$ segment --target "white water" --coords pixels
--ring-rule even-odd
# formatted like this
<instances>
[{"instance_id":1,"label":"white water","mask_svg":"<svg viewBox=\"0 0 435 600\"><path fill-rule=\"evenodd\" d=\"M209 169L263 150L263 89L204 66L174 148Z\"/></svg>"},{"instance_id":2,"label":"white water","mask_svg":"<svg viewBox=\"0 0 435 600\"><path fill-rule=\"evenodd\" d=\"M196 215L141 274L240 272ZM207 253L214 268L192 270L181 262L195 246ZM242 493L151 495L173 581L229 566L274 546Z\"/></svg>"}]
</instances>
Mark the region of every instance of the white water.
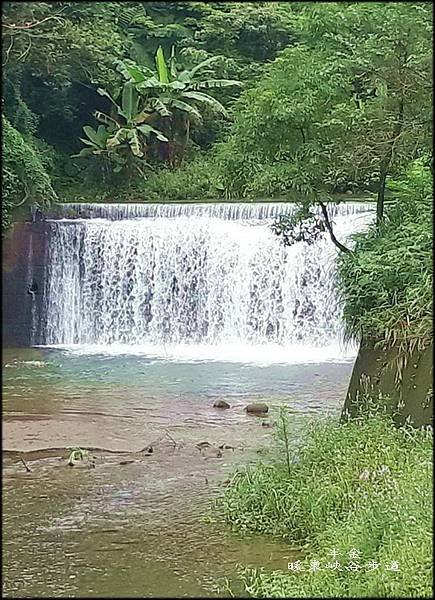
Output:
<instances>
[{"instance_id":1,"label":"white water","mask_svg":"<svg viewBox=\"0 0 435 600\"><path fill-rule=\"evenodd\" d=\"M286 248L269 228L276 216L293 210L292 204L272 203L240 204L222 204L182 205L161 204L68 206L79 214L96 218L60 219L51 223L47 282L45 292L45 318L41 341L47 345L59 345L80 352L133 353L183 360L227 360L241 362L306 362L341 359L354 356L355 348L342 348L342 318L334 283L334 259L336 251L327 234L311 246L302 242ZM342 240L367 225L373 217L372 207L366 204L346 203L333 208L334 228L337 237Z\"/></svg>"}]
</instances>

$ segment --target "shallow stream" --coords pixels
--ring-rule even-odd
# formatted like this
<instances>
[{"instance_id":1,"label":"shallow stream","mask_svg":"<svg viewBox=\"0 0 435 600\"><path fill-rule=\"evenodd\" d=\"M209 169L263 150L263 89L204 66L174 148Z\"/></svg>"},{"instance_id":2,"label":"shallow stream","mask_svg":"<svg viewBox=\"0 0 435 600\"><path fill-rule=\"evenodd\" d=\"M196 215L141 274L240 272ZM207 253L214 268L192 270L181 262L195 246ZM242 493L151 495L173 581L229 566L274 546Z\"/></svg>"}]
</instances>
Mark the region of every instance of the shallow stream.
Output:
<instances>
[{"instance_id":1,"label":"shallow stream","mask_svg":"<svg viewBox=\"0 0 435 600\"><path fill-rule=\"evenodd\" d=\"M76 597L228 597L224 583L227 578L237 590L237 565L284 569L297 551L282 542L261 537L237 535L222 523L219 512L209 510L237 466L258 458L258 451L272 445L278 406L288 406L295 438L308 415L338 414L352 369L352 358L334 362L300 362L296 364L227 362L214 360L172 360L144 355L88 352L53 348L7 349L3 351L3 593L9 597L71 596ZM95 460L95 468L67 467L68 447L90 448ZM249 401L265 401L271 408L267 419L247 415L244 408ZM216 447L224 445L221 458L207 458L195 444L206 441ZM226 411L213 408L213 402L224 398L232 407ZM151 445L154 452L142 451Z\"/></svg>"}]
</instances>

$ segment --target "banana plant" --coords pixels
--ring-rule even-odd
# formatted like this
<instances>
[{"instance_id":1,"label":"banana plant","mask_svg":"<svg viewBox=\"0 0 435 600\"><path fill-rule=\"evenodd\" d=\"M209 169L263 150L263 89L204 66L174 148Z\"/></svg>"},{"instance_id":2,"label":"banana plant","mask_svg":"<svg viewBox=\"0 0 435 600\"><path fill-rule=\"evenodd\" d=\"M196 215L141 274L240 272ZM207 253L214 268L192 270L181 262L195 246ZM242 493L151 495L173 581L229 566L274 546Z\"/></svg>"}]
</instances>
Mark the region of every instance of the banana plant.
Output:
<instances>
[{"instance_id":1,"label":"banana plant","mask_svg":"<svg viewBox=\"0 0 435 600\"><path fill-rule=\"evenodd\" d=\"M118 173L133 161L135 167L143 174L141 161L136 159L145 159L149 140L152 135L161 142L169 141L162 132L145 122L149 114L140 107L140 96L131 83L127 82L123 86L120 105L115 101L107 91L101 88L97 90L99 94L108 98L113 105L115 117L98 111L94 113L95 118L101 123L95 131L90 125L83 128L87 138L79 138L87 146L76 156L80 157L94 155L106 156L113 165L113 172Z\"/></svg>"},{"instance_id":2,"label":"banana plant","mask_svg":"<svg viewBox=\"0 0 435 600\"><path fill-rule=\"evenodd\" d=\"M157 50L155 58L155 70L137 64L132 61L117 61L117 68L144 100L144 117L147 122L156 122L164 131L166 136L171 138L172 143L178 137L184 138L182 145L184 151L187 145L191 125L199 124L203 120L201 108L207 106L214 113L227 118L227 112L225 108L215 97L203 90L209 90L242 85L240 81L214 78L209 76L214 74L214 66L220 57L210 57L192 68L179 71L175 55L175 48L172 47L169 62L166 61L161 45Z\"/></svg>"},{"instance_id":3,"label":"banana plant","mask_svg":"<svg viewBox=\"0 0 435 600\"><path fill-rule=\"evenodd\" d=\"M87 147L82 149L79 153L72 157L86 157L86 156L103 154L106 150L106 143L111 134L109 130L103 125L99 125L96 130L87 125L82 128L87 137L88 138L79 138Z\"/></svg>"},{"instance_id":4,"label":"banana plant","mask_svg":"<svg viewBox=\"0 0 435 600\"><path fill-rule=\"evenodd\" d=\"M155 59L156 67L155 73L147 67L138 65L132 61L117 61L117 67L119 71L129 82L133 84L139 93L144 96L148 108L154 109L162 116L170 116L173 108L195 115L200 121L201 115L195 106L195 102L202 104L208 104L214 112L227 116L226 108L215 98L209 94L199 91L206 89L216 89L243 85L241 81L203 77L215 72L210 67L220 60L218 56L208 58L192 68L178 72L177 64L175 56L175 50L173 46L168 66L161 45L157 50Z\"/></svg>"}]
</instances>

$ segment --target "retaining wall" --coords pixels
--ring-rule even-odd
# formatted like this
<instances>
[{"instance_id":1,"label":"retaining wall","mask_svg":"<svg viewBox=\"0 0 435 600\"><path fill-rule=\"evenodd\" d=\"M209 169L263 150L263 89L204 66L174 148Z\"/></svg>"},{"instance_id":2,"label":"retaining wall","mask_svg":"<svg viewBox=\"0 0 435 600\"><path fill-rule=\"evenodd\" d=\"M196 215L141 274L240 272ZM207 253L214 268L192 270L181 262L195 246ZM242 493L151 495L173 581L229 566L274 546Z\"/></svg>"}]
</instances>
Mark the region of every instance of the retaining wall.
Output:
<instances>
[{"instance_id":1,"label":"retaining wall","mask_svg":"<svg viewBox=\"0 0 435 600\"><path fill-rule=\"evenodd\" d=\"M46 255L49 227L47 223L41 222L16 222L3 240L2 253L2 339L3 347L10 347L29 346L34 343L41 311L46 269Z\"/></svg>"},{"instance_id":2,"label":"retaining wall","mask_svg":"<svg viewBox=\"0 0 435 600\"><path fill-rule=\"evenodd\" d=\"M356 415L357 406L363 396L368 393L376 397L380 395L388 398L387 403L391 411L396 413L395 420L400 426L409 416L414 426L432 425L433 421L433 343L422 351L416 350L407 357L400 379L397 378L397 359L399 355L399 349L395 347L387 349L382 348L375 349L375 340L362 343L355 363L346 398L343 414L343 418Z\"/></svg>"}]
</instances>

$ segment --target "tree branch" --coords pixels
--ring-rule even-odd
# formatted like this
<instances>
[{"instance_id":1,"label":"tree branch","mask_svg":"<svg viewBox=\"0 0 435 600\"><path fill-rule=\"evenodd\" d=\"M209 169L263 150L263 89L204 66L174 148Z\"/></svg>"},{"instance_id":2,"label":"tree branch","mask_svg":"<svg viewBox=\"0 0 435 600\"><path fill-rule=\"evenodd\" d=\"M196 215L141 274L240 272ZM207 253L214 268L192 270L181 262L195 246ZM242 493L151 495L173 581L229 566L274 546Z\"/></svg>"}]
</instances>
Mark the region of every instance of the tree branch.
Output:
<instances>
[{"instance_id":1,"label":"tree branch","mask_svg":"<svg viewBox=\"0 0 435 600\"><path fill-rule=\"evenodd\" d=\"M318 201L319 205L320 205L325 222L326 227L330 235L331 240L337 248L341 251L347 253L351 253L352 251L337 240L332 228L332 224L329 217L326 205L322 201Z\"/></svg>"},{"instance_id":2,"label":"tree branch","mask_svg":"<svg viewBox=\"0 0 435 600\"><path fill-rule=\"evenodd\" d=\"M25 23L24 25L20 25L3 23L2 26L6 28L14 31L25 30L36 27L49 20L54 20L61 24L65 23L64 19L57 16L52 15L45 18L39 21L33 22L35 23L29 22ZM63 7L57 14L60 14L64 9Z\"/></svg>"}]
</instances>

